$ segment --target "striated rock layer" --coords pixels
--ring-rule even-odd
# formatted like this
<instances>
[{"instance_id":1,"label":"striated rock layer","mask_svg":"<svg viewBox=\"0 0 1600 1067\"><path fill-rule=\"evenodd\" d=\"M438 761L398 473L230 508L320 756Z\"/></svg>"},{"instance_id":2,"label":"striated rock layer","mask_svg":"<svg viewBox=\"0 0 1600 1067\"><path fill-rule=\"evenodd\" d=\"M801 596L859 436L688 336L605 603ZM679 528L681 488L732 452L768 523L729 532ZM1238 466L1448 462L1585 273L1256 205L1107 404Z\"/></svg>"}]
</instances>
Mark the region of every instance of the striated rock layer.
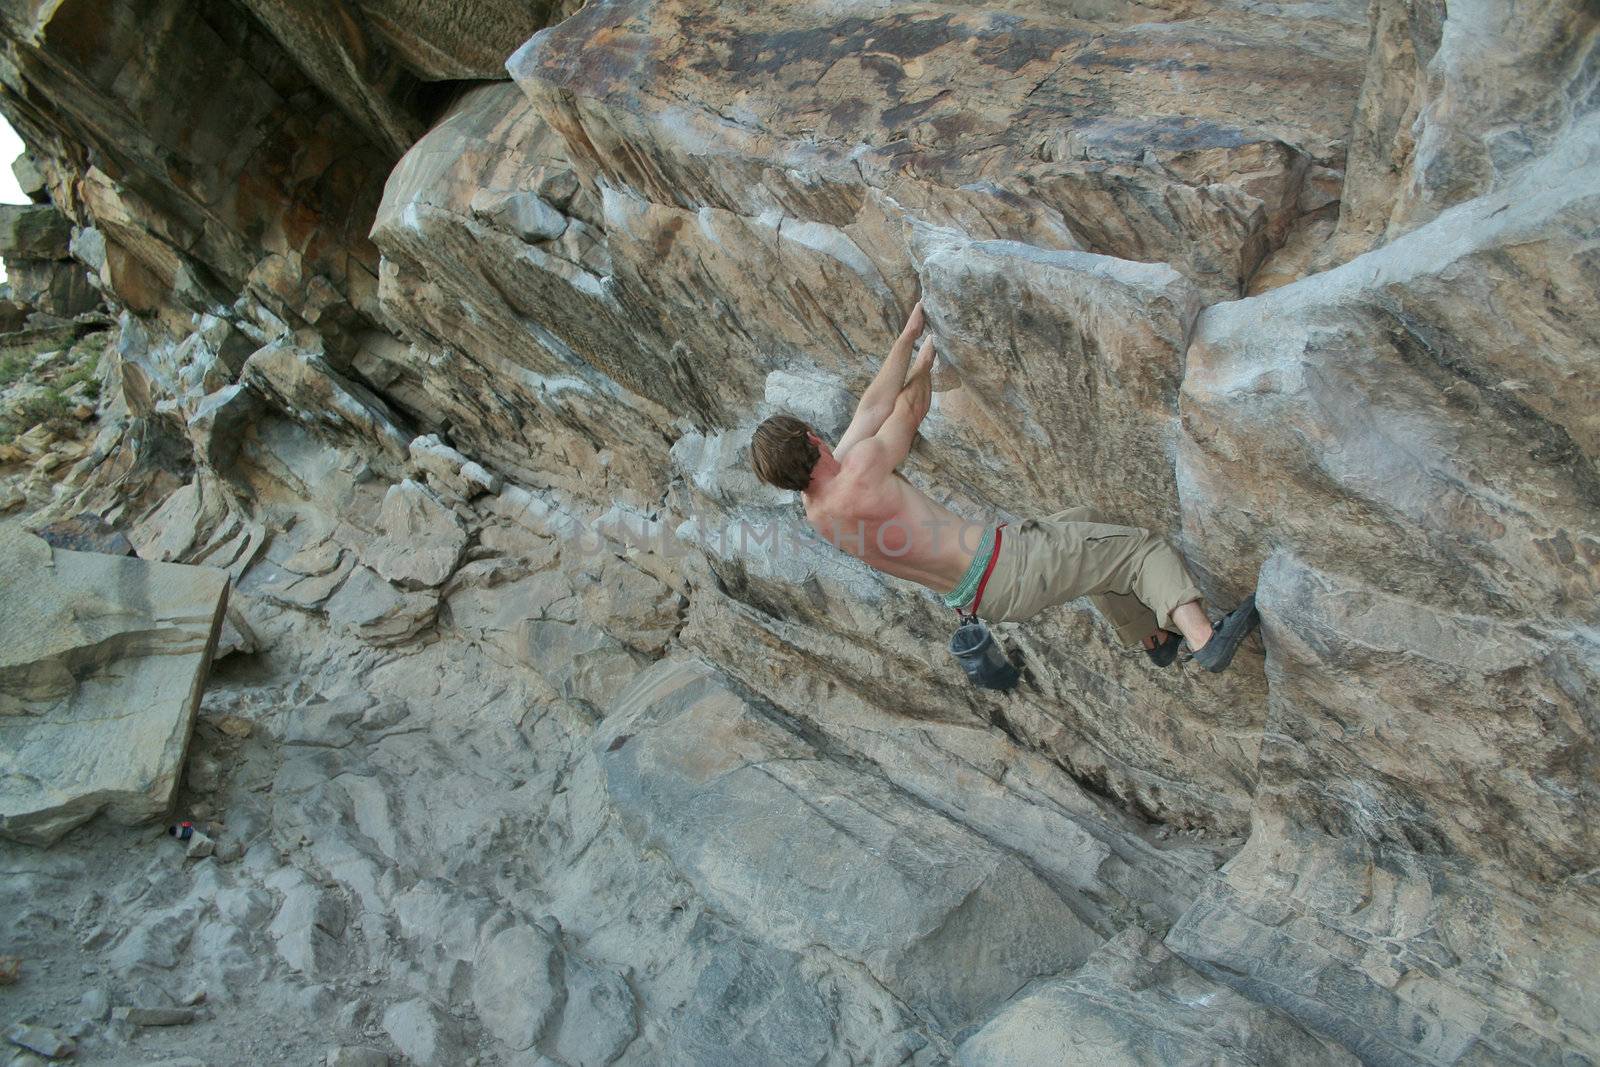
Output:
<instances>
[{"instance_id":1,"label":"striated rock layer","mask_svg":"<svg viewBox=\"0 0 1600 1067\"><path fill-rule=\"evenodd\" d=\"M1514 15L1496 4L1002 1L985 7L609 0L572 5L234 2L100 7L0 2L0 105L28 139L90 281L121 310L99 439L38 519L90 511L121 527L145 558L226 567L238 611L180 800L219 817L220 851L118 896L116 929L70 931L134 1001L161 970L205 983L218 1021L261 1012L263 1038L303 1050L306 1019L414 1062L1038 1064L1085 1062L1576 1064L1600 1058L1595 814L1600 560L1598 19L1577 0ZM794 499L757 484L744 456L750 428L780 409L837 433L919 294L939 350L936 401L905 474L961 514L1019 519L1084 503L1173 539L1218 608L1256 589L1265 625L1228 674L1153 668L1080 602L1001 630L1026 679L1006 697L968 688L942 648L952 619L931 597L800 536ZM0 886L26 900L81 877L71 839ZM10 936L44 954L66 935L22 910Z\"/></svg>"}]
</instances>

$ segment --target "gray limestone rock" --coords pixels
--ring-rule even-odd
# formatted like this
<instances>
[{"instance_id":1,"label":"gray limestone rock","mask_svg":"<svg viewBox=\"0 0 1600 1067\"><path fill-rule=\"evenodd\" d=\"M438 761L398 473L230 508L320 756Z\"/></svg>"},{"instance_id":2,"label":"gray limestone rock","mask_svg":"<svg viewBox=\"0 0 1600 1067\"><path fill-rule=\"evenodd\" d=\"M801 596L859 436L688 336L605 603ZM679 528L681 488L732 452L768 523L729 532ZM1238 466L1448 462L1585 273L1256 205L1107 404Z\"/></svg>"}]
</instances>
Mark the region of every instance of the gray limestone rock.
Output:
<instances>
[{"instance_id":1,"label":"gray limestone rock","mask_svg":"<svg viewBox=\"0 0 1600 1067\"><path fill-rule=\"evenodd\" d=\"M32 531L51 546L79 552L99 552L116 556L135 555L135 547L127 536L94 514L85 512L70 518L48 523Z\"/></svg>"},{"instance_id":2,"label":"gray limestone rock","mask_svg":"<svg viewBox=\"0 0 1600 1067\"><path fill-rule=\"evenodd\" d=\"M114 1009L112 1015L114 1021L141 1027L169 1027L191 1025L198 1017L197 1012L189 1008L122 1006Z\"/></svg>"},{"instance_id":3,"label":"gray limestone rock","mask_svg":"<svg viewBox=\"0 0 1600 1067\"><path fill-rule=\"evenodd\" d=\"M17 205L13 204L0 204L0 255L8 260L62 260L68 258L72 231L71 220L50 204Z\"/></svg>"},{"instance_id":4,"label":"gray limestone rock","mask_svg":"<svg viewBox=\"0 0 1600 1067\"><path fill-rule=\"evenodd\" d=\"M242 382L282 411L314 431L366 441L378 448L376 459L397 470L405 461L410 437L396 425L395 414L382 399L358 383L341 375L327 361L319 338L313 337L284 338L257 351L246 361L240 375Z\"/></svg>"},{"instance_id":5,"label":"gray limestone rock","mask_svg":"<svg viewBox=\"0 0 1600 1067\"><path fill-rule=\"evenodd\" d=\"M514 192L508 193L485 190L472 198L471 207L474 215L528 243L535 243L557 239L567 229L568 219L561 212L533 192Z\"/></svg>"},{"instance_id":6,"label":"gray limestone rock","mask_svg":"<svg viewBox=\"0 0 1600 1067\"><path fill-rule=\"evenodd\" d=\"M325 977L343 956L340 941L345 929L346 913L341 901L328 891L313 884L297 872L286 871L267 879L266 885L282 894L282 901L268 928L279 954L290 968L312 977Z\"/></svg>"},{"instance_id":7,"label":"gray limestone rock","mask_svg":"<svg viewBox=\"0 0 1600 1067\"><path fill-rule=\"evenodd\" d=\"M11 164L11 169L21 191L36 202L41 202L47 198L45 177L35 159L23 151Z\"/></svg>"},{"instance_id":8,"label":"gray limestone rock","mask_svg":"<svg viewBox=\"0 0 1600 1067\"><path fill-rule=\"evenodd\" d=\"M763 398L769 414L785 413L793 415L810 423L831 440L836 440L848 426L856 405L856 398L839 383L818 375L799 374L775 369L768 374L764 385Z\"/></svg>"},{"instance_id":9,"label":"gray limestone rock","mask_svg":"<svg viewBox=\"0 0 1600 1067\"><path fill-rule=\"evenodd\" d=\"M498 477L487 471L478 464L441 441L437 435L426 435L414 439L408 447L412 466L420 475L425 476L429 487L463 499L469 499L482 493L498 493L501 487Z\"/></svg>"},{"instance_id":10,"label":"gray limestone rock","mask_svg":"<svg viewBox=\"0 0 1600 1067\"><path fill-rule=\"evenodd\" d=\"M579 957L569 955L565 961L565 996L559 1030L553 1042L553 1052L560 1061L575 1067L607 1067L617 1060L637 1035L637 1001L623 976L593 965Z\"/></svg>"},{"instance_id":11,"label":"gray limestone rock","mask_svg":"<svg viewBox=\"0 0 1600 1067\"><path fill-rule=\"evenodd\" d=\"M1341 1043L1364 1063L1409 1066L1485 1062L1523 1067L1558 1062L1589 1040L1583 1023L1597 1001L1590 984L1565 979L1597 952L1596 940L1577 921L1592 905L1581 887L1506 885L1492 868L1419 852L1411 846L1300 829L1272 812L1220 878L1209 885L1166 938L1167 947L1203 973ZM1519 980L1550 1009L1538 1020L1523 1016L1499 996L1498 960L1538 958ZM1539 931L1559 927L1570 932L1545 945Z\"/></svg>"},{"instance_id":12,"label":"gray limestone rock","mask_svg":"<svg viewBox=\"0 0 1600 1067\"><path fill-rule=\"evenodd\" d=\"M563 993L557 944L541 929L528 925L518 925L502 930L481 947L474 962L472 976L472 1001L485 1028L510 1049L521 1052L531 1049L550 1023Z\"/></svg>"},{"instance_id":13,"label":"gray limestone rock","mask_svg":"<svg viewBox=\"0 0 1600 1067\"><path fill-rule=\"evenodd\" d=\"M454 570L467 543L467 531L452 509L421 483L407 479L390 487L384 498L378 522L378 536L362 550L363 560L384 578L406 588L425 588L441 585Z\"/></svg>"},{"instance_id":14,"label":"gray limestone rock","mask_svg":"<svg viewBox=\"0 0 1600 1067\"><path fill-rule=\"evenodd\" d=\"M68 1058L76 1051L76 1042L46 1027L17 1023L6 1028L4 1035L7 1041L13 1045L35 1053L48 1059Z\"/></svg>"},{"instance_id":15,"label":"gray limestone rock","mask_svg":"<svg viewBox=\"0 0 1600 1067\"><path fill-rule=\"evenodd\" d=\"M453 1067L461 1062L461 1044L457 1024L435 1004L425 998L417 998L391 1005L382 1017L383 1029L407 1058L420 1067Z\"/></svg>"},{"instance_id":16,"label":"gray limestone rock","mask_svg":"<svg viewBox=\"0 0 1600 1067\"><path fill-rule=\"evenodd\" d=\"M93 1022L99 1023L105 1021L109 1016L112 1006L109 993L103 988L96 987L85 991L79 1001L79 1007L83 1017Z\"/></svg>"},{"instance_id":17,"label":"gray limestone rock","mask_svg":"<svg viewBox=\"0 0 1600 1067\"><path fill-rule=\"evenodd\" d=\"M387 1054L372 1048L357 1046L340 1046L330 1050L325 1057L325 1067L389 1067L390 1060Z\"/></svg>"},{"instance_id":18,"label":"gray limestone rock","mask_svg":"<svg viewBox=\"0 0 1600 1067\"><path fill-rule=\"evenodd\" d=\"M330 620L355 632L374 644L394 644L410 640L434 621L438 603L438 593L432 590L406 591L384 580L375 572L366 566L356 566L327 602L326 609Z\"/></svg>"}]
</instances>

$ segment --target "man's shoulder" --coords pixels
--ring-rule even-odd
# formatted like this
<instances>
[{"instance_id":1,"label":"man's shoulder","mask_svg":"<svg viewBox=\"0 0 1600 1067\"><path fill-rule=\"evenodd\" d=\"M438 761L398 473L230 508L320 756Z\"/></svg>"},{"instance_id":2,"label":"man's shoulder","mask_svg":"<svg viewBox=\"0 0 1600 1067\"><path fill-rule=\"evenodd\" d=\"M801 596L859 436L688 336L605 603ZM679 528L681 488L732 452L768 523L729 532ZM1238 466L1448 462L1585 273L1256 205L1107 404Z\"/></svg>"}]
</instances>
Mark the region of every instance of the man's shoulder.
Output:
<instances>
[{"instance_id":1,"label":"man's shoulder","mask_svg":"<svg viewBox=\"0 0 1600 1067\"><path fill-rule=\"evenodd\" d=\"M874 438L868 438L854 445L851 450L839 459L840 471L835 481L847 493L870 493L881 488L882 484L894 475L894 468L888 461L888 450L883 443Z\"/></svg>"},{"instance_id":2,"label":"man's shoulder","mask_svg":"<svg viewBox=\"0 0 1600 1067\"><path fill-rule=\"evenodd\" d=\"M855 520L870 490L859 478L851 476L842 469L840 474L831 481L824 492L805 498L806 517L815 524L824 524L832 522L850 522Z\"/></svg>"},{"instance_id":3,"label":"man's shoulder","mask_svg":"<svg viewBox=\"0 0 1600 1067\"><path fill-rule=\"evenodd\" d=\"M850 469L853 465L857 467L870 464L884 454L886 447L876 436L869 436L852 444L846 449L834 454L843 469Z\"/></svg>"}]
</instances>

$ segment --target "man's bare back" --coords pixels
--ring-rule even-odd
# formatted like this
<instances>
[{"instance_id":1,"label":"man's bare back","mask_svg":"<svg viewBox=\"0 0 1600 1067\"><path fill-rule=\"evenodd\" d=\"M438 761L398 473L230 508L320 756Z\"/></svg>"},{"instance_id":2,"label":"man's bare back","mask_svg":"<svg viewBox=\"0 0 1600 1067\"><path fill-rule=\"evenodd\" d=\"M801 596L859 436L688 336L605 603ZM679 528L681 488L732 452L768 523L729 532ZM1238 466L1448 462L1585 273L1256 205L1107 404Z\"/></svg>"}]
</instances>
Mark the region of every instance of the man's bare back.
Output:
<instances>
[{"instance_id":1,"label":"man's bare back","mask_svg":"<svg viewBox=\"0 0 1600 1067\"><path fill-rule=\"evenodd\" d=\"M861 443L840 458L841 472L818 492L803 494L807 518L820 535L838 548L889 574L921 584L943 595L953 589L967 569L987 527L962 518L924 494L893 469L884 474L880 463L864 462L865 457L853 459L867 443Z\"/></svg>"}]
</instances>

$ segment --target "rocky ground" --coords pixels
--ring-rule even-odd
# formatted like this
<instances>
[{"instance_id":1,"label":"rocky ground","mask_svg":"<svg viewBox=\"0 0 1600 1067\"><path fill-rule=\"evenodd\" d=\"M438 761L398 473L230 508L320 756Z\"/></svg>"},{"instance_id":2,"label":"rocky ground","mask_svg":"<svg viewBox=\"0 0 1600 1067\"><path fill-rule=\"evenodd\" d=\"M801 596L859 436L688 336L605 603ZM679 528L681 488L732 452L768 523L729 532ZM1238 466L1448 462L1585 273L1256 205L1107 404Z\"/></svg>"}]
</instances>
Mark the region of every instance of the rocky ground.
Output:
<instances>
[{"instance_id":1,"label":"rocky ground","mask_svg":"<svg viewBox=\"0 0 1600 1067\"><path fill-rule=\"evenodd\" d=\"M0 218L12 289L0 295L0 535L7 570L0 672L0 1023L18 1062L643 1065L1584 1064L1600 1057L1594 741L1600 666L1600 347L1598 25L1590 7L1394 2L932 5L894 10L788 0L758 8L683 0L320 6L287 0L0 3L0 105L30 146L17 171L37 203ZM796 503L754 481L743 450L754 423L784 409L835 432L919 295L940 354L935 405L905 473L962 515L1018 518L1084 502L1171 538L1218 607L1257 589L1265 623L1228 675L1152 667L1080 602L1000 631L1025 680L1005 697L969 688L943 649L952 620L928 597L822 547L788 541Z\"/></svg>"},{"instance_id":2,"label":"rocky ground","mask_svg":"<svg viewBox=\"0 0 1600 1067\"><path fill-rule=\"evenodd\" d=\"M22 958L22 980L6 990L8 1010L76 1041L83 1062L312 1062L330 1046L368 1047L430 1063L564 1062L950 1062L958 1036L1032 977L1083 963L1115 928L1165 930L1222 855L1185 834L1166 839L1078 789L1052 766L972 726L929 723L916 728L915 757L890 770L872 762L905 728L856 701L799 723L681 646L683 595L614 554L551 536L549 513L524 492L505 490L447 509L410 530L413 548L458 538L422 640L409 604L373 600L358 576L370 563L414 562L419 554L375 555L370 535L344 545L316 530L277 539L239 581L233 604L250 619L257 650L218 661L201 704L175 812L210 838L197 855L157 826L81 829L47 850L4 844L9 950ZM1286 1021L1251 1040L1339 1058ZM115 1016L118 1009L180 1011L181 1025L141 1026ZM1220 990L1173 960L1163 980ZM1146 980L1118 986L1130 999Z\"/></svg>"}]
</instances>

